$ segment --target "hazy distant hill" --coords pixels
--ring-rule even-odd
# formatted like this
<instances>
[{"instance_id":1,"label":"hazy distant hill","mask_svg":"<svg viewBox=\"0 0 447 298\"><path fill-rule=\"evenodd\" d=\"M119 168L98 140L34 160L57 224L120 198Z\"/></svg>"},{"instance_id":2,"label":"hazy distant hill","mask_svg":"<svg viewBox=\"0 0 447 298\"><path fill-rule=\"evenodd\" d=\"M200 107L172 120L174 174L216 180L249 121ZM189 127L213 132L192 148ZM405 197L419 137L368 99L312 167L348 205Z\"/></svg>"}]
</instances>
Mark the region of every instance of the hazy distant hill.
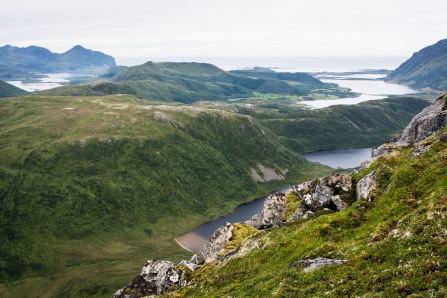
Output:
<instances>
[{"instance_id":1,"label":"hazy distant hill","mask_svg":"<svg viewBox=\"0 0 447 298\"><path fill-rule=\"evenodd\" d=\"M447 89L447 39L443 39L435 44L424 48L421 50L413 54L411 58L406 61L390 74L386 78L386 80L406 84L413 88L421 89L428 88L436 90L443 90Z\"/></svg>"},{"instance_id":2,"label":"hazy distant hill","mask_svg":"<svg viewBox=\"0 0 447 298\"><path fill-rule=\"evenodd\" d=\"M130 87L135 91L135 95L141 98L170 101L191 102L201 100L226 100L230 98L241 98L253 96L253 92L269 93L278 94L300 96L306 95L318 85L319 89L332 88L332 85L324 83L305 74L296 74L310 77L312 85L309 85L307 81L302 84L290 84L284 80L274 76L268 77L269 76L262 77L248 76L244 73L239 74L227 72L213 65L205 63L184 63L162 62L160 63L148 62L147 63L125 69L115 75L112 80L118 82Z\"/></svg>"},{"instance_id":3,"label":"hazy distant hill","mask_svg":"<svg viewBox=\"0 0 447 298\"><path fill-rule=\"evenodd\" d=\"M131 94L143 99L190 103L197 101L225 101L229 99L252 98L256 92L264 94L272 94L291 97L306 96L315 90L321 92L336 93L344 97L352 96L353 93L343 90L332 84L327 84L305 73L296 73L292 74L261 72L233 73L225 71L212 64L204 63L169 62L149 62L131 67L112 66L107 73L100 75L102 79L111 80L105 85L96 86L102 95L122 93ZM91 90L92 84L87 85L65 86L41 92L42 95L74 96L98 96L98 90Z\"/></svg>"},{"instance_id":4,"label":"hazy distant hill","mask_svg":"<svg viewBox=\"0 0 447 298\"><path fill-rule=\"evenodd\" d=\"M13 97L26 95L28 92L19 88L16 87L10 84L0 80L0 98L7 97Z\"/></svg>"},{"instance_id":5,"label":"hazy distant hill","mask_svg":"<svg viewBox=\"0 0 447 298\"><path fill-rule=\"evenodd\" d=\"M116 65L114 58L110 56L97 51L86 49L79 45L76 46L64 53L54 53L42 47L32 46L23 48L7 45L0 48L0 78L13 78L18 76L22 76L27 73L38 72L44 73L47 72L78 72L82 71L95 72L103 72L111 67Z\"/></svg>"}]
</instances>

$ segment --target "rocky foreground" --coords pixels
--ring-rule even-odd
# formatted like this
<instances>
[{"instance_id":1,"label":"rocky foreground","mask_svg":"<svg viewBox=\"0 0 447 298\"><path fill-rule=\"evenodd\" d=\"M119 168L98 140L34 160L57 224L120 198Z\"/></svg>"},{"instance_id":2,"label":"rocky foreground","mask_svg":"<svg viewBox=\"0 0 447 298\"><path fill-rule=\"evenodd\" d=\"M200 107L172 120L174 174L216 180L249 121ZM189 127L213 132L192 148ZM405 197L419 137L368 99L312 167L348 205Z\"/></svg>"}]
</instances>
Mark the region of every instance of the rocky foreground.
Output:
<instances>
[{"instance_id":1,"label":"rocky foreground","mask_svg":"<svg viewBox=\"0 0 447 298\"><path fill-rule=\"evenodd\" d=\"M255 249L259 249L269 244L264 240L251 236L263 230L286 227L292 223L302 221L310 221L314 218L324 215L344 210L354 203L360 201L367 203L375 200L379 193L378 179L384 180L383 171L394 172L393 168L387 166L382 169L372 170L357 181L349 174L332 174L326 177L316 179L294 186L287 194L279 193L271 195L266 200L261 214L257 214L244 223L226 223L217 230L199 252L204 260L200 262L195 254L189 261L185 260L176 265L170 262L153 260L148 260L139 275L129 284L115 293L112 297L139 297L151 295L160 295L175 291L187 285L192 281L196 270L201 270L210 265L218 267L224 266L231 260L235 258L242 258ZM411 159L424 155L437 142L447 142L447 132L441 135L434 141L425 141L430 137L446 127L447 119L447 92L443 92L433 104L414 117L401 136L389 143L384 144L373 150L371 159L363 164L363 168L367 171L369 166L380 157L388 156L391 160L394 151L403 147L412 147ZM344 265L349 264L349 259L340 259L318 256L292 261L284 270L299 266L303 272L310 272L331 265ZM372 235L368 246L374 246L376 242L386 237L402 237L406 239L412 236L411 232L400 231L393 222L384 236L378 233ZM409 198L407 204L418 204L416 200ZM385 191L392 187L392 182L387 183Z\"/></svg>"}]
</instances>

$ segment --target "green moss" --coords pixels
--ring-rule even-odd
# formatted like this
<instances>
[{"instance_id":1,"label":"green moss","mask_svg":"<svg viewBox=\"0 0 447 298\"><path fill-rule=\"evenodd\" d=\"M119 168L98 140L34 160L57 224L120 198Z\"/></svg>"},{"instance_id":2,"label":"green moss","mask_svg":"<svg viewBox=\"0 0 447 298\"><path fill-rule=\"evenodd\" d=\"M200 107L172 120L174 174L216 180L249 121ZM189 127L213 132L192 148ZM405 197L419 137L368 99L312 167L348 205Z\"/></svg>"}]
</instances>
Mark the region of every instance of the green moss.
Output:
<instances>
[{"instance_id":1,"label":"green moss","mask_svg":"<svg viewBox=\"0 0 447 298\"><path fill-rule=\"evenodd\" d=\"M235 223L234 226L231 239L226 243L225 248L225 250L220 254L223 256L235 248L242 245L248 237L258 232L258 230L244 223Z\"/></svg>"},{"instance_id":2,"label":"green moss","mask_svg":"<svg viewBox=\"0 0 447 298\"><path fill-rule=\"evenodd\" d=\"M286 193L287 207L285 215L284 220L287 221L289 217L293 215L293 214L297 208L302 202L302 200L291 190Z\"/></svg>"}]
</instances>

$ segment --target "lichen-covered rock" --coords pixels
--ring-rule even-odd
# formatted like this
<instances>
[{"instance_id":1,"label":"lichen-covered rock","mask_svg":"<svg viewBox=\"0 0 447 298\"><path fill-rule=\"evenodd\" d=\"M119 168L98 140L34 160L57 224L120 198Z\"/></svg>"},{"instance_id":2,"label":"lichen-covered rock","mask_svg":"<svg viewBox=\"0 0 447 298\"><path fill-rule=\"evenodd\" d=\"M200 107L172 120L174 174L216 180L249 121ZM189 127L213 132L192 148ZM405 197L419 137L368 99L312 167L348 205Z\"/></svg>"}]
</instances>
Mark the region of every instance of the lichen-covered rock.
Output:
<instances>
[{"instance_id":1,"label":"lichen-covered rock","mask_svg":"<svg viewBox=\"0 0 447 298\"><path fill-rule=\"evenodd\" d=\"M400 138L396 142L397 145L402 146L411 145L419 142L425 139L431 135L437 132L446 126L447 122L447 110L445 110L447 97L447 91L443 91L438 97L433 103L433 104L427 107L414 117L410 123L405 129Z\"/></svg>"},{"instance_id":2,"label":"lichen-covered rock","mask_svg":"<svg viewBox=\"0 0 447 298\"><path fill-rule=\"evenodd\" d=\"M189 261L191 263L199 265L197 264L199 264L198 259L198 258L197 254L194 254Z\"/></svg>"},{"instance_id":3,"label":"lichen-covered rock","mask_svg":"<svg viewBox=\"0 0 447 298\"><path fill-rule=\"evenodd\" d=\"M314 190L318 183L319 182L318 179L315 179L308 181L298 185L292 186L292 191L302 199L303 199L304 195Z\"/></svg>"},{"instance_id":4,"label":"lichen-covered rock","mask_svg":"<svg viewBox=\"0 0 447 298\"><path fill-rule=\"evenodd\" d=\"M305 258L298 261L293 261L288 265L287 269L289 269L298 265L308 265L302 271L307 273L326 266L347 264L349 260L343 259L332 259L320 257L312 257L310 258Z\"/></svg>"},{"instance_id":5,"label":"lichen-covered rock","mask_svg":"<svg viewBox=\"0 0 447 298\"><path fill-rule=\"evenodd\" d=\"M310 217L316 217L315 213L310 210L308 210L303 216L303 217L301 218L306 219Z\"/></svg>"},{"instance_id":6,"label":"lichen-covered rock","mask_svg":"<svg viewBox=\"0 0 447 298\"><path fill-rule=\"evenodd\" d=\"M133 298L151 295L162 295L169 292L183 287L187 285L186 275L183 270L174 268L175 264L171 262L155 260L148 260L142 269L141 273L129 284L112 295L112 298Z\"/></svg>"},{"instance_id":7,"label":"lichen-covered rock","mask_svg":"<svg viewBox=\"0 0 447 298\"><path fill-rule=\"evenodd\" d=\"M417 157L422 155L429 151L430 147L430 146L421 145L417 147L412 153L412 157Z\"/></svg>"},{"instance_id":8,"label":"lichen-covered rock","mask_svg":"<svg viewBox=\"0 0 447 298\"><path fill-rule=\"evenodd\" d=\"M313 194L309 197L310 196L305 196L305 200L304 200L307 207L311 210L315 212L316 211L321 210L326 207L330 207L332 204L332 197L334 194L335 190L329 186L326 180L327 179L321 179L321 180L315 188L315 190Z\"/></svg>"},{"instance_id":9,"label":"lichen-covered rock","mask_svg":"<svg viewBox=\"0 0 447 298\"><path fill-rule=\"evenodd\" d=\"M377 182L376 178L377 174L377 170L374 170L374 171L370 173L361 179L357 184L356 188L356 192L357 200L360 200L362 197L368 200L370 199L370 196L373 190L375 189Z\"/></svg>"},{"instance_id":10,"label":"lichen-covered rock","mask_svg":"<svg viewBox=\"0 0 447 298\"><path fill-rule=\"evenodd\" d=\"M194 272L196 270L201 267L202 267L202 266L191 262L186 260L182 260L178 265L180 266L181 265L185 266L190 270Z\"/></svg>"},{"instance_id":11,"label":"lichen-covered rock","mask_svg":"<svg viewBox=\"0 0 447 298\"><path fill-rule=\"evenodd\" d=\"M292 222L301 219L305 215L308 210L305 204L301 203L294 212L289 218L287 221L288 222Z\"/></svg>"},{"instance_id":12,"label":"lichen-covered rock","mask_svg":"<svg viewBox=\"0 0 447 298\"><path fill-rule=\"evenodd\" d=\"M245 225L246 224L255 228L255 229L259 229L261 227L262 223L262 219L260 214L255 214L257 215L252 216L249 220L245 221Z\"/></svg>"},{"instance_id":13,"label":"lichen-covered rock","mask_svg":"<svg viewBox=\"0 0 447 298\"><path fill-rule=\"evenodd\" d=\"M347 174L330 174L328 178L327 184L336 191L347 191L351 189L352 187L352 181L353 181L351 176Z\"/></svg>"},{"instance_id":14,"label":"lichen-covered rock","mask_svg":"<svg viewBox=\"0 0 447 298\"><path fill-rule=\"evenodd\" d=\"M233 224L227 222L217 229L203 247L200 251L200 253L205 259L205 263L210 263L216 261L220 256L220 252L225 249L225 244L229 241L232 236L232 232L234 228Z\"/></svg>"},{"instance_id":15,"label":"lichen-covered rock","mask_svg":"<svg viewBox=\"0 0 447 298\"><path fill-rule=\"evenodd\" d=\"M332 201L335 205L337 207L337 211L342 211L346 209L349 206L348 203L343 200L342 196L338 195L332 197Z\"/></svg>"},{"instance_id":16,"label":"lichen-covered rock","mask_svg":"<svg viewBox=\"0 0 447 298\"><path fill-rule=\"evenodd\" d=\"M281 226L283 218L284 218L287 207L287 200L285 195L281 193L277 193L269 196L266 200L263 207L262 214L262 226L266 227L277 226Z\"/></svg>"}]
</instances>

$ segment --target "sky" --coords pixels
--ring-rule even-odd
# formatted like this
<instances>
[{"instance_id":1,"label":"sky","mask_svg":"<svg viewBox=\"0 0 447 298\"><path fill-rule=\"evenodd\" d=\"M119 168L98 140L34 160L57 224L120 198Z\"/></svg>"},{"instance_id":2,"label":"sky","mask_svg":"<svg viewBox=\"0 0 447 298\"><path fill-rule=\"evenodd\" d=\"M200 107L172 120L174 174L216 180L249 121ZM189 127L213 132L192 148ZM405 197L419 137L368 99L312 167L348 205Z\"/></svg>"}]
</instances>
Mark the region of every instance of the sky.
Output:
<instances>
[{"instance_id":1,"label":"sky","mask_svg":"<svg viewBox=\"0 0 447 298\"><path fill-rule=\"evenodd\" d=\"M414 52L447 37L447 0L269 0L159 0L63 0L15 0L3 5L0 14L0 46L8 44L22 47L32 45L42 46L59 53L64 52L77 44L117 57L315 57L347 57L380 56L409 57Z\"/></svg>"}]
</instances>

